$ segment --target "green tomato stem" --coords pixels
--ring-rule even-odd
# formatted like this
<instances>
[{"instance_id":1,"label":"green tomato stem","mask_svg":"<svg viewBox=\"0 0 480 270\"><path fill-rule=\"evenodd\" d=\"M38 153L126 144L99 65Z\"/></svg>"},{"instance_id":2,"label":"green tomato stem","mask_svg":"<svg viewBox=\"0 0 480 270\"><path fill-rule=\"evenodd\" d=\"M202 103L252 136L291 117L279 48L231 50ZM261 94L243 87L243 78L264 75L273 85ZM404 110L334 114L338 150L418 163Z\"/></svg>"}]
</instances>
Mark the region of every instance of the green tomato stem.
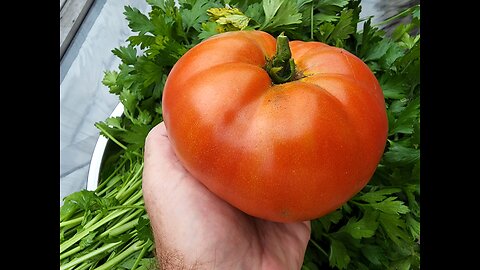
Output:
<instances>
[{"instance_id":1,"label":"green tomato stem","mask_svg":"<svg viewBox=\"0 0 480 270\"><path fill-rule=\"evenodd\" d=\"M296 68L291 52L288 39L283 32L277 37L276 49L276 53L272 59L268 59L265 68L271 78L273 83L278 84L284 83L290 81L294 78Z\"/></svg>"}]
</instances>

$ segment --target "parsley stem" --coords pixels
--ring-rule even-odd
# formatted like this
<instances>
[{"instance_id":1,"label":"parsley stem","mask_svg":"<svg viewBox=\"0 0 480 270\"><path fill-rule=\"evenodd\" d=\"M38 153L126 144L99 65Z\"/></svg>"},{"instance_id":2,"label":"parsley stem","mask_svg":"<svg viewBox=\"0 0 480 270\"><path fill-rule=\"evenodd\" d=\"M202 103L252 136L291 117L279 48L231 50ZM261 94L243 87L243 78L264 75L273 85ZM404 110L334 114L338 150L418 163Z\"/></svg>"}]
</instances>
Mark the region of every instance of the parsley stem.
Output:
<instances>
[{"instance_id":1,"label":"parsley stem","mask_svg":"<svg viewBox=\"0 0 480 270\"><path fill-rule=\"evenodd\" d=\"M131 214L125 218L123 218L118 222L117 222L110 228L105 231L99 235L97 240L107 236L107 235L111 235L115 234L111 231L113 231L124 225L126 223L130 221L134 218L141 216L142 212L143 213L145 209L142 205L142 209L139 209ZM138 224L138 218L136 221L137 221Z\"/></svg>"},{"instance_id":2,"label":"parsley stem","mask_svg":"<svg viewBox=\"0 0 480 270\"><path fill-rule=\"evenodd\" d=\"M310 20L310 37L313 41L314 37L313 35L314 21L314 4L313 1L311 5Z\"/></svg>"},{"instance_id":3,"label":"parsley stem","mask_svg":"<svg viewBox=\"0 0 480 270\"><path fill-rule=\"evenodd\" d=\"M76 225L80 224L82 221L84 217L82 216L79 217L71 220L65 221L60 223L60 228L71 225L75 226Z\"/></svg>"},{"instance_id":4,"label":"parsley stem","mask_svg":"<svg viewBox=\"0 0 480 270\"><path fill-rule=\"evenodd\" d=\"M135 270L140 262L140 260L141 260L148 249L149 248L150 248L153 243L149 240L147 242L142 249L139 255L135 261L131 269L131 270Z\"/></svg>"},{"instance_id":5,"label":"parsley stem","mask_svg":"<svg viewBox=\"0 0 480 270\"><path fill-rule=\"evenodd\" d=\"M388 23L392 21L401 17L407 16L407 15L412 13L410 12L421 5L418 4L413 6L412 6L384 20L383 21L372 25L372 27L377 27Z\"/></svg>"},{"instance_id":6,"label":"parsley stem","mask_svg":"<svg viewBox=\"0 0 480 270\"><path fill-rule=\"evenodd\" d=\"M119 201L122 203L123 202L127 199L128 199L130 195L137 191L141 188L141 184L142 184L141 178L139 178L138 181L137 181L121 194L121 197L119 197Z\"/></svg>"},{"instance_id":7,"label":"parsley stem","mask_svg":"<svg viewBox=\"0 0 480 270\"><path fill-rule=\"evenodd\" d=\"M101 190L113 177L117 176L118 171L121 169L126 162L128 160L124 159L122 161L115 169L108 178L103 181L97 186L96 191L97 195L100 195L105 192L106 189ZM113 183L109 185L112 185L116 183L116 182Z\"/></svg>"},{"instance_id":8,"label":"parsley stem","mask_svg":"<svg viewBox=\"0 0 480 270\"><path fill-rule=\"evenodd\" d=\"M126 146L121 143L117 140L110 134L104 129L99 125L95 125L98 129L102 131L105 136L106 136L124 150L127 151L128 151ZM139 157L143 158L143 157L140 153L133 151L131 151L131 153Z\"/></svg>"},{"instance_id":9,"label":"parsley stem","mask_svg":"<svg viewBox=\"0 0 480 270\"><path fill-rule=\"evenodd\" d=\"M110 134L104 129L99 125L97 125L95 126L103 132L103 134L104 134L110 139L114 142L124 150L127 150L127 147L121 143L117 140Z\"/></svg>"},{"instance_id":10,"label":"parsley stem","mask_svg":"<svg viewBox=\"0 0 480 270\"><path fill-rule=\"evenodd\" d=\"M74 266L91 258L109 249L117 246L121 244L122 242L123 241L119 241L117 242L108 244L85 255L76 259L73 260L66 264L61 266L60 269L60 270L64 270L69 269Z\"/></svg>"},{"instance_id":11,"label":"parsley stem","mask_svg":"<svg viewBox=\"0 0 480 270\"><path fill-rule=\"evenodd\" d=\"M116 236L126 231L135 227L138 223L138 219L135 219L131 221L115 228L111 230L108 234L110 236Z\"/></svg>"},{"instance_id":12,"label":"parsley stem","mask_svg":"<svg viewBox=\"0 0 480 270\"><path fill-rule=\"evenodd\" d=\"M134 202L143 196L143 193L141 189L139 189L135 195L131 196L128 200L123 203L123 205L129 205L134 203L132 202ZM141 202L143 205L143 200ZM135 205L139 203L138 202L136 203L135 204Z\"/></svg>"},{"instance_id":13,"label":"parsley stem","mask_svg":"<svg viewBox=\"0 0 480 270\"><path fill-rule=\"evenodd\" d=\"M82 270L90 268L90 266L94 263L86 261L82 263L82 264L75 268L75 270Z\"/></svg>"},{"instance_id":14,"label":"parsley stem","mask_svg":"<svg viewBox=\"0 0 480 270\"><path fill-rule=\"evenodd\" d=\"M113 206L108 208L108 210L123 209L144 209L146 208L142 205L120 205L116 206Z\"/></svg>"},{"instance_id":15,"label":"parsley stem","mask_svg":"<svg viewBox=\"0 0 480 270\"><path fill-rule=\"evenodd\" d=\"M81 246L78 246L74 248L65 253L60 255L60 260L61 260L73 254L74 254L83 249Z\"/></svg>"},{"instance_id":16,"label":"parsley stem","mask_svg":"<svg viewBox=\"0 0 480 270\"><path fill-rule=\"evenodd\" d=\"M135 191L139 189L137 189L141 184L141 179L140 181L141 173L143 170L144 164L142 163L139 168L135 171L135 173L125 184L118 192L115 198L121 202L125 199Z\"/></svg>"},{"instance_id":17,"label":"parsley stem","mask_svg":"<svg viewBox=\"0 0 480 270\"><path fill-rule=\"evenodd\" d=\"M85 226L83 231L80 232L64 242L60 245L60 253L63 253L65 251L74 244L79 241L84 237L88 235L91 231L93 231L98 228L110 221L128 212L131 209L123 209L121 210L116 210L106 216L102 219L97 222L92 223L94 225L88 226L90 227ZM143 194L140 191L139 193L131 197L128 201L133 201L137 199ZM101 215L101 213L94 218L95 219ZM140 196L137 195L140 194Z\"/></svg>"},{"instance_id":18,"label":"parsley stem","mask_svg":"<svg viewBox=\"0 0 480 270\"><path fill-rule=\"evenodd\" d=\"M317 243L312 239L310 239L310 242L316 247L327 257L329 257L328 253Z\"/></svg>"},{"instance_id":19,"label":"parsley stem","mask_svg":"<svg viewBox=\"0 0 480 270\"><path fill-rule=\"evenodd\" d=\"M104 187L101 187L104 189L100 190L101 189L97 188L96 192L98 196L102 196L104 193L106 197L110 195L109 193L107 196L108 191L114 190L117 186L115 185L122 180L122 177L117 174L115 177L109 178L110 180L108 181L112 181L108 186ZM101 184L105 184L107 182L106 180Z\"/></svg>"},{"instance_id":20,"label":"parsley stem","mask_svg":"<svg viewBox=\"0 0 480 270\"><path fill-rule=\"evenodd\" d=\"M84 225L84 228L88 228L96 223L103 215L101 212L97 214L94 218Z\"/></svg>"},{"instance_id":21,"label":"parsley stem","mask_svg":"<svg viewBox=\"0 0 480 270\"><path fill-rule=\"evenodd\" d=\"M99 267L93 269L96 270L101 270L110 269L118 263L136 251L142 249L146 243L143 243L145 242L141 240L134 243L129 247L125 250L111 259L107 260L107 262Z\"/></svg>"}]
</instances>

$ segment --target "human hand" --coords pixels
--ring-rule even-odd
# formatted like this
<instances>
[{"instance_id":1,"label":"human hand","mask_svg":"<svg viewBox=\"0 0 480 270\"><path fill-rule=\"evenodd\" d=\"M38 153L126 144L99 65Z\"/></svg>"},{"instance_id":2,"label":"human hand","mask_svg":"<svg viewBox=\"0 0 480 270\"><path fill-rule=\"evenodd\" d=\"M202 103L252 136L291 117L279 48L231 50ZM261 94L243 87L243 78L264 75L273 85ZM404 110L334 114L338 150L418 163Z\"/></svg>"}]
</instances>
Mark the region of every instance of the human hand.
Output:
<instances>
[{"instance_id":1,"label":"human hand","mask_svg":"<svg viewBox=\"0 0 480 270\"><path fill-rule=\"evenodd\" d=\"M162 122L151 130L146 139L144 160L143 183L143 194L147 213L150 219L155 241L157 256L163 270L174 269L301 269L307 244L310 237L310 221L291 223L276 223L252 217L235 208L212 193L202 184L191 176L184 168L175 155L168 139L164 123Z\"/></svg>"}]
</instances>

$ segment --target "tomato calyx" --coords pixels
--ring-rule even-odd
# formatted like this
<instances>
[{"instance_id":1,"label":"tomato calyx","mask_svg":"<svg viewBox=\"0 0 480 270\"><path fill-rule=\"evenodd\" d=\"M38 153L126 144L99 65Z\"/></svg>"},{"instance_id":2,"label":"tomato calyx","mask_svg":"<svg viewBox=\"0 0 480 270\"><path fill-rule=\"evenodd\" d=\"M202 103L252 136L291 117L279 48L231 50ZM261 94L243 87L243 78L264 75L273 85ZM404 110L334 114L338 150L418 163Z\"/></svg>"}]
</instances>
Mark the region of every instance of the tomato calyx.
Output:
<instances>
[{"instance_id":1,"label":"tomato calyx","mask_svg":"<svg viewBox=\"0 0 480 270\"><path fill-rule=\"evenodd\" d=\"M297 79L298 75L296 72L296 67L290 50L288 37L282 32L277 38L276 47L276 53L271 59L267 59L267 62L264 68L268 73L272 80L273 84L279 84L283 83Z\"/></svg>"}]
</instances>

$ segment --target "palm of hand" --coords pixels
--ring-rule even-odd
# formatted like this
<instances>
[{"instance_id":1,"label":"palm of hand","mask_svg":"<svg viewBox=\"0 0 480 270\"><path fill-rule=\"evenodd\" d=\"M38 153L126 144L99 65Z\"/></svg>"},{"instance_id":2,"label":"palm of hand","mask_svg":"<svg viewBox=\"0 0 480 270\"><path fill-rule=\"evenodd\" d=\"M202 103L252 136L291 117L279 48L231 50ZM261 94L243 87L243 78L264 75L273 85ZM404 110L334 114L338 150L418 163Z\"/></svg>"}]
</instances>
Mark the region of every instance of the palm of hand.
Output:
<instances>
[{"instance_id":1,"label":"palm of hand","mask_svg":"<svg viewBox=\"0 0 480 270\"><path fill-rule=\"evenodd\" d=\"M310 234L310 222L303 222L284 224L271 222L251 217L218 198L186 171L175 156L170 146L164 124L161 123L151 131L146 140L145 161L145 167L143 175L143 189L146 209L151 221L152 228L154 232L157 254L164 269L192 268L197 269L300 269Z\"/></svg>"}]
</instances>

